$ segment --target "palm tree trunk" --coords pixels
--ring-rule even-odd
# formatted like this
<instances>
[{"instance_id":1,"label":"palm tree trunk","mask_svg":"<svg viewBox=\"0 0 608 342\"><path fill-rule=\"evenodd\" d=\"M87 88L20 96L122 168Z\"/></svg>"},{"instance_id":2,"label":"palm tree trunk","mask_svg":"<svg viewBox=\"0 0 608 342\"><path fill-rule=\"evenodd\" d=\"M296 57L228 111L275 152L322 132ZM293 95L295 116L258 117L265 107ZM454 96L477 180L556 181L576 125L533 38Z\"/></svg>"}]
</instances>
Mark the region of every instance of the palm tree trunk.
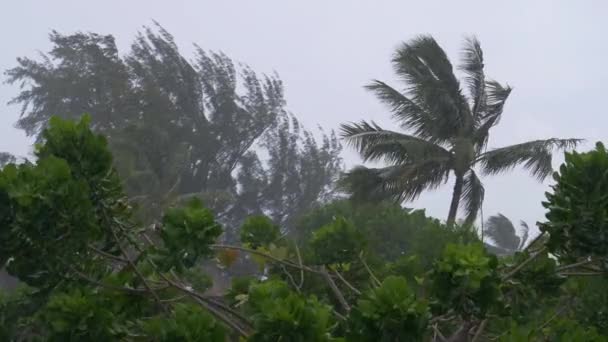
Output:
<instances>
[{"instance_id":1,"label":"palm tree trunk","mask_svg":"<svg viewBox=\"0 0 608 342\"><path fill-rule=\"evenodd\" d=\"M462 194L464 179L463 175L456 173L456 180L454 186L452 198L449 211L448 217L446 222L448 227L452 227L455 222L458 209L460 200Z\"/></svg>"}]
</instances>

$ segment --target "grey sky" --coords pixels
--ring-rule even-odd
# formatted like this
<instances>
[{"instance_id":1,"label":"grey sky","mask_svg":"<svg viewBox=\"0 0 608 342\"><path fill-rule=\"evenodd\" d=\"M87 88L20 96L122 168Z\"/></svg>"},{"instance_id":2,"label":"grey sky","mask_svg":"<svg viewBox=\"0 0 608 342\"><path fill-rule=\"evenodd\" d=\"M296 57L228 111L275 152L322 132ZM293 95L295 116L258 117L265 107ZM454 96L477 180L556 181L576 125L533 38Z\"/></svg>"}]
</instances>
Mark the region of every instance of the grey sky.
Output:
<instances>
[{"instance_id":1,"label":"grey sky","mask_svg":"<svg viewBox=\"0 0 608 342\"><path fill-rule=\"evenodd\" d=\"M0 6L0 31L2 47L0 70L14 66L16 56L35 56L37 50L48 51L48 33L52 28L67 34L79 30L115 35L123 53L140 27L156 19L173 35L185 54L190 54L192 41L206 49L223 51L236 60L247 63L259 72L278 72L285 84L289 109L310 127L319 124L327 129L336 128L341 122L370 119L392 128L388 111L361 87L375 77L395 84L389 61L394 48L401 42L423 33L431 33L446 50L453 61L457 62L463 37L468 34L477 34L484 50L487 75L515 87L500 124L491 134L490 148L537 138L560 137L581 137L589 140L581 149L588 149L595 141L604 139L608 118L600 100L605 96L608 73L606 66L608 2L602 1L330 1L244 0L240 1L133 1L4 0ZM507 176L485 177L486 197L484 212L486 216L499 211L514 220L522 219L532 223L542 219L544 214L540 203L549 183L539 184L520 169ZM0 85L0 150L23 155L29 150L30 140L13 127L20 108L4 104L18 92L16 87ZM442 190L426 194L410 206L427 209L428 214L444 219L447 214L452 184L447 184ZM355 154L347 149L344 155L349 166L359 162ZM560 155L554 165L562 160Z\"/></svg>"}]
</instances>

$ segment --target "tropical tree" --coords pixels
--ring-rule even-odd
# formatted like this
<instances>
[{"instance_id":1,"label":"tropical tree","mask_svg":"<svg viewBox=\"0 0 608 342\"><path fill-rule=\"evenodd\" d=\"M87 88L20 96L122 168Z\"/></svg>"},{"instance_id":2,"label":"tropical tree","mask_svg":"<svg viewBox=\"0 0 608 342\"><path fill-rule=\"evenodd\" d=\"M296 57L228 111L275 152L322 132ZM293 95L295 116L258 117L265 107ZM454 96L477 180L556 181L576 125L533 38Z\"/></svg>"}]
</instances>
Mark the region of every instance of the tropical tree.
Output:
<instances>
[{"instance_id":1,"label":"tropical tree","mask_svg":"<svg viewBox=\"0 0 608 342\"><path fill-rule=\"evenodd\" d=\"M113 36L88 33L63 34L54 31L50 34L51 50L36 59L24 57L17 59L18 66L6 71L7 83L21 85L21 90L11 103L23 106L17 126L40 142L42 130L48 126L50 116L56 114L65 119L77 119L85 113L90 114L92 129L108 137L115 163L132 203L138 204L140 217L149 223L159 220L164 209L181 199L200 197L229 227L238 227L247 216L265 213L288 229L295 218L327 196L341 169L340 144L333 131L316 135L303 127L287 110L282 81L275 75L261 75L221 53L209 52L197 46L192 59L182 53L169 32L158 25L152 28L147 27L133 40L130 50L121 53Z\"/></svg>"},{"instance_id":2,"label":"tropical tree","mask_svg":"<svg viewBox=\"0 0 608 342\"><path fill-rule=\"evenodd\" d=\"M493 175L508 171L521 164L539 181L545 179L552 171L552 150L576 147L579 139L555 139L536 140L486 151L490 130L500 121L506 101L512 89L493 80L486 79L482 52L479 41L475 38L469 38L465 41L460 69L464 72L468 95L462 90L461 85L445 52L431 36L421 36L399 46L392 60L394 71L405 86L402 91L381 81L377 80L366 86L380 101L389 106L395 120L405 132L397 132L385 129L372 122L351 123L342 125L342 137L359 151L365 161L385 161L389 166L378 168L357 167L346 175L343 185L352 194L394 199L398 201L413 200L423 191L436 188L446 183L451 172L456 177L447 222L449 226L454 224L459 206L463 200L467 223L473 223L484 198L484 188L476 169L484 175Z\"/></svg>"},{"instance_id":3,"label":"tropical tree","mask_svg":"<svg viewBox=\"0 0 608 342\"><path fill-rule=\"evenodd\" d=\"M498 213L499 214L489 217L485 224L484 230L484 234L491 239L495 245L512 253L513 252L523 249L528 239L529 229L528 225L523 221L520 222L522 230L522 235L520 237L511 220L502 214Z\"/></svg>"}]
</instances>

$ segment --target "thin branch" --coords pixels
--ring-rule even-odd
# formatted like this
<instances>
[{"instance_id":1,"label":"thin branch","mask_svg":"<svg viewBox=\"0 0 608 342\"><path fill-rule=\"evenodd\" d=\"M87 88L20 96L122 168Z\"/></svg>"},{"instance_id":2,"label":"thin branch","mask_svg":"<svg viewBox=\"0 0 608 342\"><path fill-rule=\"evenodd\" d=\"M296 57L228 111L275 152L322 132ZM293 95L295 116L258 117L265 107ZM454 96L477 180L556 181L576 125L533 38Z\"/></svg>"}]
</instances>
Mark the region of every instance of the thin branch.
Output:
<instances>
[{"instance_id":1,"label":"thin branch","mask_svg":"<svg viewBox=\"0 0 608 342\"><path fill-rule=\"evenodd\" d=\"M457 317L453 314L453 309L449 309L445 314L432 318L430 321L431 324L448 321L452 320L453 319Z\"/></svg>"},{"instance_id":2,"label":"thin branch","mask_svg":"<svg viewBox=\"0 0 608 342\"><path fill-rule=\"evenodd\" d=\"M172 302L176 302L188 297L187 295L182 295L173 298L167 299L161 299L162 302L167 303Z\"/></svg>"},{"instance_id":3,"label":"thin branch","mask_svg":"<svg viewBox=\"0 0 608 342\"><path fill-rule=\"evenodd\" d=\"M332 278L327 271L325 267L326 266L321 266L321 272L325 278L336 297L340 303L347 313L350 312L351 309L343 294L342 293L336 285Z\"/></svg>"},{"instance_id":4,"label":"thin branch","mask_svg":"<svg viewBox=\"0 0 608 342\"><path fill-rule=\"evenodd\" d=\"M300 288L302 288L304 281L304 270L302 269L303 265L303 264L300 252L297 243L294 243L296 253L298 261L298 263L300 267L300 282L298 286Z\"/></svg>"},{"instance_id":5,"label":"thin branch","mask_svg":"<svg viewBox=\"0 0 608 342\"><path fill-rule=\"evenodd\" d=\"M433 329L435 333L435 337L439 337L440 341L445 342L447 341L446 337L442 334L437 325L438 324L434 324L433 327ZM436 341L436 338L435 339Z\"/></svg>"},{"instance_id":6,"label":"thin branch","mask_svg":"<svg viewBox=\"0 0 608 342\"><path fill-rule=\"evenodd\" d=\"M358 295L361 295L361 291L360 291L356 288L350 283L336 270L334 270L334 272L339 279L350 289L355 293Z\"/></svg>"},{"instance_id":7,"label":"thin branch","mask_svg":"<svg viewBox=\"0 0 608 342\"><path fill-rule=\"evenodd\" d=\"M546 321L540 326L535 330L541 331L542 330L556 318L564 312L568 307L568 305L565 305L558 310Z\"/></svg>"},{"instance_id":8,"label":"thin branch","mask_svg":"<svg viewBox=\"0 0 608 342\"><path fill-rule=\"evenodd\" d=\"M334 309L332 309L332 311L336 317L339 317L337 318L343 321L346 321L347 320L345 316L344 316Z\"/></svg>"},{"instance_id":9,"label":"thin branch","mask_svg":"<svg viewBox=\"0 0 608 342\"><path fill-rule=\"evenodd\" d=\"M374 274L371 269L365 261L363 257L360 254L359 258L362 263L367 271L370 275L371 278L374 282L377 287L381 286L381 282L378 279Z\"/></svg>"},{"instance_id":10,"label":"thin branch","mask_svg":"<svg viewBox=\"0 0 608 342\"><path fill-rule=\"evenodd\" d=\"M115 231L110 227L109 229L111 232L116 243L121 251L121 252L126 259L128 264L133 270L138 277L143 282L144 286L150 293L153 297L162 311L167 312L166 308L161 301L158 295L152 288L148 283L145 277L141 273L133 262L133 261L128 258L128 255L125 250L122 246L118 237Z\"/></svg>"},{"instance_id":11,"label":"thin branch","mask_svg":"<svg viewBox=\"0 0 608 342\"><path fill-rule=\"evenodd\" d=\"M281 264L281 268L288 278L291 284L296 290L299 293L301 293L301 290L296 283L293 277L287 270L285 267L285 265Z\"/></svg>"},{"instance_id":12,"label":"thin branch","mask_svg":"<svg viewBox=\"0 0 608 342\"><path fill-rule=\"evenodd\" d=\"M147 289L133 288L121 286L118 286L106 284L101 281L92 278L72 267L69 267L71 271L77 275L80 278L90 283L107 289L126 292L139 295L143 295L149 292ZM168 286L165 286L154 289L158 291L163 290L168 288Z\"/></svg>"},{"instance_id":13,"label":"thin branch","mask_svg":"<svg viewBox=\"0 0 608 342\"><path fill-rule=\"evenodd\" d=\"M534 238L522 251L526 251L531 247L544 236L545 232L542 232Z\"/></svg>"},{"instance_id":14,"label":"thin branch","mask_svg":"<svg viewBox=\"0 0 608 342\"><path fill-rule=\"evenodd\" d=\"M183 286L168 278L165 274L159 273L160 276L168 283L175 288L189 295L217 317L244 337L248 337L249 333L242 329L240 325L212 306L216 306L227 311L243 321L243 323L250 327L252 326L245 318L235 311L230 308L226 307L221 304L211 300ZM149 260L152 264L154 263L150 260Z\"/></svg>"},{"instance_id":15,"label":"thin branch","mask_svg":"<svg viewBox=\"0 0 608 342\"><path fill-rule=\"evenodd\" d=\"M559 275L564 276L596 276L605 274L605 272L564 272L562 273L558 273Z\"/></svg>"},{"instance_id":16,"label":"thin branch","mask_svg":"<svg viewBox=\"0 0 608 342\"><path fill-rule=\"evenodd\" d=\"M561 272L566 270L571 269L589 264L595 261L591 259L588 259L583 261L567 265L561 266L556 269L557 272Z\"/></svg>"},{"instance_id":17,"label":"thin branch","mask_svg":"<svg viewBox=\"0 0 608 342\"><path fill-rule=\"evenodd\" d=\"M518 272L523 268L536 259L545 250L545 246L538 251L534 253L527 259L522 262L509 272L505 275L502 278L503 281L508 279L515 275Z\"/></svg>"},{"instance_id":18,"label":"thin branch","mask_svg":"<svg viewBox=\"0 0 608 342\"><path fill-rule=\"evenodd\" d=\"M472 342L477 342L483 332L484 329L487 324L487 319L484 319L480 324L476 331L476 332L471 341Z\"/></svg>"},{"instance_id":19,"label":"thin branch","mask_svg":"<svg viewBox=\"0 0 608 342\"><path fill-rule=\"evenodd\" d=\"M124 263L128 263L128 260L119 256L116 256L109 253L105 252L90 245L89 244L88 249L89 249L95 253L106 258L116 261Z\"/></svg>"},{"instance_id":20,"label":"thin branch","mask_svg":"<svg viewBox=\"0 0 608 342\"><path fill-rule=\"evenodd\" d=\"M226 324L239 333L243 337L247 338L250 334L240 327L237 323L233 322L230 318L198 297L193 298L198 302L215 316L221 320Z\"/></svg>"},{"instance_id":21,"label":"thin branch","mask_svg":"<svg viewBox=\"0 0 608 342\"><path fill-rule=\"evenodd\" d=\"M243 247L238 246L217 244L212 244L209 248L222 250L224 249L233 250L237 250L265 257L271 260L284 265L306 271L313 273L322 274L322 272L309 267L303 265L301 266L298 265L289 261L283 260L266 253L251 249Z\"/></svg>"}]
</instances>

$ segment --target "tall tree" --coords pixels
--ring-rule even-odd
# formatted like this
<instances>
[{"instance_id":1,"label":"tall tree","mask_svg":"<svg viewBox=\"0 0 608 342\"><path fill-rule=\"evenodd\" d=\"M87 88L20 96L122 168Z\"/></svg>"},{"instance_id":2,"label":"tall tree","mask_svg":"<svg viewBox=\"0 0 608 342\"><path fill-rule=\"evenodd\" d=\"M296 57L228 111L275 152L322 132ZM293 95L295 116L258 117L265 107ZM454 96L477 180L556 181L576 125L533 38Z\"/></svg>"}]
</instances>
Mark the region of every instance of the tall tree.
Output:
<instances>
[{"instance_id":1,"label":"tall tree","mask_svg":"<svg viewBox=\"0 0 608 342\"><path fill-rule=\"evenodd\" d=\"M511 220L502 214L498 213L499 214L489 217L485 224L484 231L485 235L487 236L499 247L512 252L523 249L528 239L529 227L523 220L520 223L522 230L522 236L520 237Z\"/></svg>"},{"instance_id":2,"label":"tall tree","mask_svg":"<svg viewBox=\"0 0 608 342\"><path fill-rule=\"evenodd\" d=\"M496 149L486 150L490 129L500 121L505 103L511 92L511 88L485 77L482 51L477 38L466 38L460 69L464 72L468 95L464 93L445 52L431 36L421 36L399 46L392 60L394 71L405 86L403 92L377 79L366 87L382 102L389 106L394 118L406 132L402 133L384 129L373 122L350 123L342 125L342 134L346 141L356 148L366 161L385 161L389 166L378 168L357 167L347 174L344 183L348 191L358 196L369 194L375 197L390 198L400 201L415 199L423 191L436 188L446 183L451 172L456 177L447 221L448 225L454 225L458 209L463 200L467 223L473 223L484 198L484 187L475 169L479 169L483 175L492 175L508 171L521 164L539 181L545 179L552 171L552 150L570 148L578 143L579 139L556 139L536 140Z\"/></svg>"},{"instance_id":3,"label":"tall tree","mask_svg":"<svg viewBox=\"0 0 608 342\"><path fill-rule=\"evenodd\" d=\"M89 112L93 129L108 136L115 158L115 164L123 178L130 198L142 208L141 217L153 223L170 203L189 197L202 197L222 219L237 226L245 215L264 213L285 224L328 194L328 189L340 170L339 144L332 131L316 139L286 110L282 81L276 76L259 75L247 66L237 65L225 54L206 51L195 45L194 59L184 57L170 34L158 25L155 29L146 27L135 39L128 54L120 55L113 36L88 33L64 35L54 31L49 35L54 48L39 61L29 58L18 58L18 66L6 72L8 83L20 83L22 91L11 103L23 105L18 126L31 136L37 136L46 125L51 114L72 119Z\"/></svg>"}]
</instances>

